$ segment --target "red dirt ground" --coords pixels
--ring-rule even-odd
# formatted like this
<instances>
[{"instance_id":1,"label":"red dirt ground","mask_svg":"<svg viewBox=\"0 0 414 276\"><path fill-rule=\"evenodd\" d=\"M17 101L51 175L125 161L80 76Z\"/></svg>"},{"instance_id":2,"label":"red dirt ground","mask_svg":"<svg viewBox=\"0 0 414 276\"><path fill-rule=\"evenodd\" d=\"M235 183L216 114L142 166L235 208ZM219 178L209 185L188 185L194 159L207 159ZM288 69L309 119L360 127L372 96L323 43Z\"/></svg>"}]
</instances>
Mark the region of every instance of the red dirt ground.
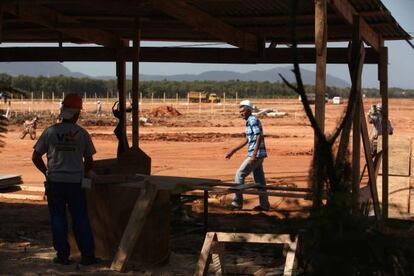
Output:
<instances>
[{"instance_id":1,"label":"red dirt ground","mask_svg":"<svg viewBox=\"0 0 414 276\"><path fill-rule=\"evenodd\" d=\"M244 121L238 117L236 105L225 106L205 104L201 106L194 104L190 106L182 104L174 106L183 116L164 118L154 118L153 125L140 128L140 146L152 159L152 174L162 175L213 178L218 178L224 181L233 181L235 172L245 156L245 150L241 150L230 161L224 158L227 151L243 140ZM108 262L91 268L80 267L75 265L63 268L50 263L54 253L51 244L47 208L44 202L33 202L21 200L0 199L0 216L2 220L0 234L0 274L48 273L52 274L69 273L79 275L87 273L98 274L110 274L107 270ZM264 163L267 182L277 184L287 184L306 187L312 154L313 133L297 100L263 100L254 102L260 107L271 107L288 112L288 116L283 118L261 118L266 136L266 144L269 156ZM43 178L31 163L32 148L35 141L18 139L20 126L11 124L9 133L5 137L6 147L1 150L1 166L0 173L22 175L25 185L42 186ZM169 264L159 268L130 267L137 274L151 271L155 273L141 275L158 275L163 272L167 275L191 275L197 260L202 240L200 234L196 244L200 246L190 252L172 252ZM113 158L116 153L116 140L113 134L113 126L96 126L96 119L92 113L84 113L80 122L91 134L97 150L96 159ZM414 136L413 123L413 100L390 100L390 118L393 122L395 135ZM282 218L287 212L292 216L300 217L307 214L299 210L310 205L309 202L276 197L271 199L272 211L260 216L268 218ZM211 211L216 214L251 215L258 214L253 212L232 212L225 208L231 197L211 198ZM346 106L327 104L326 128L328 133L332 131ZM257 196L248 196L245 208L250 209L258 204ZM108 112L98 119L104 122L114 121L110 116L108 103L103 109ZM43 116L38 135L51 119ZM142 113L150 115L149 110L155 106L141 107ZM367 100L365 104L365 110L369 110L369 105L377 101ZM200 207L196 202L193 209Z\"/></svg>"}]
</instances>

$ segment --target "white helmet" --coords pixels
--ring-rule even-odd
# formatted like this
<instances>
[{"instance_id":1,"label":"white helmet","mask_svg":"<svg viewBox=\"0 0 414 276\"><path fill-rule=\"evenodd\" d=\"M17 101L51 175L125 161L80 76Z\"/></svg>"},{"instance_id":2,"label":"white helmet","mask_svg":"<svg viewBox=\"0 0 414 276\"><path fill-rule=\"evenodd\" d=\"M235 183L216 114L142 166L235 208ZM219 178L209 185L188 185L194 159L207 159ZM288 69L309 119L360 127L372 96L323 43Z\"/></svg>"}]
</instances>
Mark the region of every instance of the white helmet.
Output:
<instances>
[{"instance_id":1,"label":"white helmet","mask_svg":"<svg viewBox=\"0 0 414 276\"><path fill-rule=\"evenodd\" d=\"M382 110L382 104L380 103L379 102L376 106L377 110Z\"/></svg>"},{"instance_id":2,"label":"white helmet","mask_svg":"<svg viewBox=\"0 0 414 276\"><path fill-rule=\"evenodd\" d=\"M241 101L239 106L242 107L248 108L248 109L252 110L253 108L253 106L250 100L245 100Z\"/></svg>"}]
</instances>

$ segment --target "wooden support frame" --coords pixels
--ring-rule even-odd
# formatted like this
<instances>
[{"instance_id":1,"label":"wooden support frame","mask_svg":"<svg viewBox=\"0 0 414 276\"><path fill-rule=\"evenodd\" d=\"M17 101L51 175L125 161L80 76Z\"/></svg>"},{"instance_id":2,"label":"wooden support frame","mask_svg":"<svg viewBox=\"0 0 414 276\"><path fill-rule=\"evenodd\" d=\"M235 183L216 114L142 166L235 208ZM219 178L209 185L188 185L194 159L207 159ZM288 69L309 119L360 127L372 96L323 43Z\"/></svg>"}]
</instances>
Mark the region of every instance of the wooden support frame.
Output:
<instances>
[{"instance_id":1,"label":"wooden support frame","mask_svg":"<svg viewBox=\"0 0 414 276\"><path fill-rule=\"evenodd\" d=\"M326 75L327 53L327 39L328 35L327 22L327 0L315 0L315 39L316 61L316 68L315 91L315 117L318 124L322 132L324 132L325 126L325 104L326 82Z\"/></svg>"},{"instance_id":2,"label":"wooden support frame","mask_svg":"<svg viewBox=\"0 0 414 276\"><path fill-rule=\"evenodd\" d=\"M217 275L225 275L225 270L223 260L224 251L225 251L224 243L254 243L277 244L285 244L286 249L288 250L284 269L284 276L289 276L294 275L294 271L296 266L296 254L299 237L297 235L293 241L292 241L289 234L283 234L279 235L273 234L239 233L212 232L207 232L205 238L201 252L195 270L194 276L203 276L207 275L210 263L215 260L217 260L216 266L219 270Z\"/></svg>"},{"instance_id":3,"label":"wooden support frame","mask_svg":"<svg viewBox=\"0 0 414 276\"><path fill-rule=\"evenodd\" d=\"M139 19L137 19L136 22L137 25L135 37L133 41L133 49L134 59L132 63L132 147L138 150L139 146L139 66L140 48L141 32L139 24Z\"/></svg>"},{"instance_id":4,"label":"wooden support frame","mask_svg":"<svg viewBox=\"0 0 414 276\"><path fill-rule=\"evenodd\" d=\"M190 5L183 1L173 0L168 1L160 0L149 0L153 7L165 13L194 27L226 42L237 47L250 51L257 52L265 45L258 42L261 41L255 35L238 29L206 13Z\"/></svg>"},{"instance_id":5,"label":"wooden support frame","mask_svg":"<svg viewBox=\"0 0 414 276\"><path fill-rule=\"evenodd\" d=\"M91 29L79 29L59 28L59 22L72 22L76 23L80 21L57 12L44 6L9 5L3 5L3 11L23 19L60 32L65 34L71 37L80 39L86 42L93 43L114 48L119 45L119 38L115 35L109 32L97 29L89 28Z\"/></svg>"},{"instance_id":6,"label":"wooden support frame","mask_svg":"<svg viewBox=\"0 0 414 276\"><path fill-rule=\"evenodd\" d=\"M129 219L129 221L125 229L117 252L111 265L111 270L119 271L120 272L124 272L126 268L127 263L132 253L136 243L140 235L145 222L147 216L151 209L157 194L157 189L155 185L148 184L142 191L141 195L138 197Z\"/></svg>"},{"instance_id":7,"label":"wooden support frame","mask_svg":"<svg viewBox=\"0 0 414 276\"><path fill-rule=\"evenodd\" d=\"M291 64L293 61L294 51L290 48L269 48L263 50L263 56L259 56L254 53L234 48L186 48L182 47L178 48L169 47L140 47L140 62L177 62L200 63L215 63L224 64L228 63L253 64ZM116 61L117 57L116 50L110 48L98 47L64 47L60 49L57 47L2 47L0 50L0 60L5 62L24 61L58 61L61 59L67 61L103 62L108 61ZM327 63L334 64L348 64L348 48L327 48ZM315 49L311 48L298 48L298 57L302 64L314 64L316 57ZM365 64L373 64L378 65L379 59L379 54L371 48L366 48L366 55ZM125 61L134 61L134 52L133 47L123 47Z\"/></svg>"},{"instance_id":8,"label":"wooden support frame","mask_svg":"<svg viewBox=\"0 0 414 276\"><path fill-rule=\"evenodd\" d=\"M329 6L334 9L337 14L343 17L348 24L353 25L354 23L354 15L358 15L356 11L348 0L328 0ZM378 34L368 25L364 19L360 18L359 22L360 26L361 36L365 42L375 49L376 51L380 51L380 38Z\"/></svg>"},{"instance_id":9,"label":"wooden support frame","mask_svg":"<svg viewBox=\"0 0 414 276\"><path fill-rule=\"evenodd\" d=\"M352 210L355 215L359 212L359 201L360 179L360 168L361 146L361 124L360 120L361 106L361 81L358 82L357 93L354 104L353 131L353 138L352 143L353 147L352 154ZM354 16L354 30L352 46L355 47L362 44L359 20L360 20L359 16Z\"/></svg>"},{"instance_id":10,"label":"wooden support frame","mask_svg":"<svg viewBox=\"0 0 414 276\"><path fill-rule=\"evenodd\" d=\"M127 92L126 83L126 62L124 52L122 47L117 48L116 72L117 76L117 85L119 96L119 109L121 116L120 120L122 121L121 128L123 137L127 137L126 122L126 90ZM124 145L123 149L124 148L127 148L128 145ZM118 141L123 144L123 139L122 141Z\"/></svg>"},{"instance_id":11,"label":"wooden support frame","mask_svg":"<svg viewBox=\"0 0 414 276\"><path fill-rule=\"evenodd\" d=\"M389 141L388 132L388 122L389 118L388 113L388 47L381 47L380 52L380 61L378 65L379 78L380 84L380 91L382 102L382 205L383 211L382 209L383 220L388 218L388 207L389 202L388 198L389 190L389 185L388 178L389 168L388 139Z\"/></svg>"},{"instance_id":12,"label":"wooden support frame","mask_svg":"<svg viewBox=\"0 0 414 276\"><path fill-rule=\"evenodd\" d=\"M369 184L374 210L375 216L378 221L381 217L381 211L379 203L378 196L376 181L376 177L374 165L371 155L371 150L369 138L368 134L368 130L364 112L362 108L360 109L361 134L363 143L365 158L368 171L369 179ZM363 106L362 98L361 96L360 101L362 106Z\"/></svg>"}]
</instances>

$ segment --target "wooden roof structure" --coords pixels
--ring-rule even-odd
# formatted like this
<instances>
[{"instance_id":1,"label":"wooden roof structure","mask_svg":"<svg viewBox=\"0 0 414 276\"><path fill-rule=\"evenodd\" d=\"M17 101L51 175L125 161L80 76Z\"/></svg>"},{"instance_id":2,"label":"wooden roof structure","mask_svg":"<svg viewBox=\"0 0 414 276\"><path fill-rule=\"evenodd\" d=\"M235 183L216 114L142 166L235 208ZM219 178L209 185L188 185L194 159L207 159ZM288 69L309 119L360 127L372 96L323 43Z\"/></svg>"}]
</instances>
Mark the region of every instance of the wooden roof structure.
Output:
<instances>
[{"instance_id":1,"label":"wooden roof structure","mask_svg":"<svg viewBox=\"0 0 414 276\"><path fill-rule=\"evenodd\" d=\"M359 64L359 68L353 68L353 86L360 87L362 64L377 64L383 108L383 157L382 162L383 216L388 217L388 136L386 123L388 119L388 50L384 45L385 40L410 40L411 36L402 28L380 0L279 0L50 0L1 0L0 5L0 42L27 43L56 43L56 47L0 47L0 61L116 61L120 108L123 123L122 132L126 138L126 61L132 61L132 102L133 110L132 148L139 151L138 140L139 135L138 114L139 62L239 63L293 63L295 57L291 47L279 47L285 44L289 46L293 40L290 28L292 20L292 3L297 3L295 14L296 39L299 45L310 44L315 46L298 48L296 53L300 63L316 64L316 93L315 116L320 129L324 132L326 77L326 63ZM360 134L362 134L371 183L376 188L372 161L367 152L368 142L365 118L360 100L354 103L357 114L353 119L353 170L353 192L357 201L360 177ZM235 46L225 48L216 46L204 47L141 47L141 41L216 43ZM343 41L362 46L362 63L350 60L350 50L355 55L358 50L354 47L340 47L330 48L327 43ZM63 45L63 43L88 44L97 44L97 47L76 47ZM373 195L374 203L378 203L378 199Z\"/></svg>"},{"instance_id":2,"label":"wooden roof structure","mask_svg":"<svg viewBox=\"0 0 414 276\"><path fill-rule=\"evenodd\" d=\"M141 41L173 41L224 42L246 50L256 51L263 41L281 44L292 42L289 28L291 13L291 0L191 0L187 1L177 0L63 0L3 0L2 5L2 27L1 42L53 42L92 43L108 47L116 47L119 39L134 40L137 24L141 30ZM411 36L401 28L386 7L378 0L328 0L328 41L349 41L352 37L352 14L360 14L362 23L364 40L376 49L380 39L389 40L408 40ZM315 31L314 21L315 15L314 0L300 0L297 11L298 42L303 43L314 43Z\"/></svg>"}]
</instances>

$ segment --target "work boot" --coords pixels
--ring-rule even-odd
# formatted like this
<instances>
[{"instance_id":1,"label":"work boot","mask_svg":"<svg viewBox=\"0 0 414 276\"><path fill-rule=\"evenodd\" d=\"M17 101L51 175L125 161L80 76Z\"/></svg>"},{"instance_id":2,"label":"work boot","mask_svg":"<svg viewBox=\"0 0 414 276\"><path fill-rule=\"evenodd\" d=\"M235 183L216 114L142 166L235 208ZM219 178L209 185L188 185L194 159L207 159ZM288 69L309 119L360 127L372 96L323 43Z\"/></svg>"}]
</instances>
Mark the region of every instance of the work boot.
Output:
<instances>
[{"instance_id":1,"label":"work boot","mask_svg":"<svg viewBox=\"0 0 414 276\"><path fill-rule=\"evenodd\" d=\"M64 258L63 258L56 256L53 260L54 263L64 265L69 265L73 263L68 259Z\"/></svg>"},{"instance_id":2,"label":"work boot","mask_svg":"<svg viewBox=\"0 0 414 276\"><path fill-rule=\"evenodd\" d=\"M86 265L91 265L99 263L101 261L100 259L95 257L96 256L82 256L81 259L80 264L83 265L88 266Z\"/></svg>"}]
</instances>

